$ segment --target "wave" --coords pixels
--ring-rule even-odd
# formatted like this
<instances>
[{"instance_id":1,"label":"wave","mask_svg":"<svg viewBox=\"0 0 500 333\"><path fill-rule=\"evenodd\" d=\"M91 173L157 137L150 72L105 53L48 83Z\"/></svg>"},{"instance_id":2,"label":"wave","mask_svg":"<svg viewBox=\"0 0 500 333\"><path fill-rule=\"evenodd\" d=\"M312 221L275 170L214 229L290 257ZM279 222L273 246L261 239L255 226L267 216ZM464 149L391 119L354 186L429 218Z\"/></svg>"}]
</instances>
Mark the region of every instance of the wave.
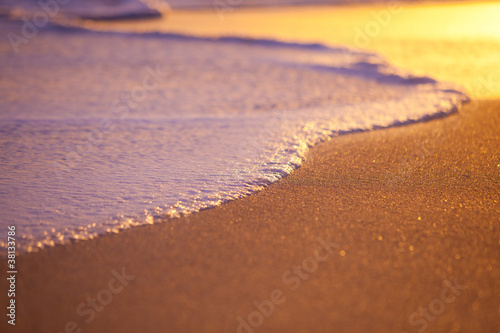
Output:
<instances>
[{"instance_id":1,"label":"wave","mask_svg":"<svg viewBox=\"0 0 500 333\"><path fill-rule=\"evenodd\" d=\"M125 0L51 0L46 1L28 0L2 0L0 3L0 12L4 16L8 16L14 18L32 17L35 15L45 15L49 18L53 18L57 15L59 20L73 18L77 18L93 20L117 20L161 17L163 12L170 7L154 6L155 1Z\"/></svg>"},{"instance_id":2,"label":"wave","mask_svg":"<svg viewBox=\"0 0 500 333\"><path fill-rule=\"evenodd\" d=\"M372 79L382 83L401 85L420 85L431 84L438 85L439 82L428 76L416 76L396 68L388 63L376 53L345 46L339 46L335 47L319 43L301 43L285 41L273 39L232 36L211 37L190 35L178 33L160 32L128 32L97 30L92 27L92 24L80 21L68 21L63 24L55 22L52 26L52 30L68 31L66 30L115 35L148 38L165 38L174 40L195 41L226 43L238 43L246 45L252 45L270 48L288 48L327 52L331 55L335 54L349 61L341 63L332 63L328 64L314 63L307 64L308 66L317 70L327 70L343 75L360 76L368 79ZM451 83L446 83L444 89L457 94L462 94L462 88L454 86L450 88ZM295 61L293 64L301 64Z\"/></svg>"},{"instance_id":3,"label":"wave","mask_svg":"<svg viewBox=\"0 0 500 333\"><path fill-rule=\"evenodd\" d=\"M299 166L309 147L336 135L399 125L436 118L455 112L468 98L457 87L426 77L418 77L390 65L380 55L342 47L234 37L208 38L173 34L109 32L91 31L87 26L53 25L45 29L21 48L18 55L3 54L2 80L8 82L0 92L5 111L0 114L0 147L2 151L2 177L0 181L0 207L5 221L16 224L21 252L34 251L47 246L96 237L102 234L182 216L251 194L288 174ZM20 30L22 22L0 20L0 33ZM1 50L8 50L10 46L6 40L1 40Z\"/></svg>"}]
</instances>

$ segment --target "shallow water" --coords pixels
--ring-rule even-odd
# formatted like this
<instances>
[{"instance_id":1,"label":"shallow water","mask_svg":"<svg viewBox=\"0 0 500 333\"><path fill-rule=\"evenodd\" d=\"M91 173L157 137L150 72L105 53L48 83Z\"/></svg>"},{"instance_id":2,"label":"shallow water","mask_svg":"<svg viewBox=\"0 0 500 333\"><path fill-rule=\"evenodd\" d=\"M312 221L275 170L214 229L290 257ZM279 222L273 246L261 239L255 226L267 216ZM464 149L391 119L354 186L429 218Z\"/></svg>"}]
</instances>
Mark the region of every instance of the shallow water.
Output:
<instances>
[{"instance_id":1,"label":"shallow water","mask_svg":"<svg viewBox=\"0 0 500 333\"><path fill-rule=\"evenodd\" d=\"M429 77L416 77L390 66L378 55L342 47L334 48L316 44L299 44L239 38L208 39L161 33L107 33L49 26L42 30L16 53L5 38L0 43L1 61L0 96L3 106L0 116L1 175L0 184L0 207L3 225L16 224L21 251L29 251L74 239L91 238L103 233L154 222L165 217L176 217L249 194L282 177L300 165L307 147L340 133L404 124L450 113L467 97L447 84L437 82ZM21 30L22 23L4 20L0 24L1 34Z\"/></svg>"}]
</instances>

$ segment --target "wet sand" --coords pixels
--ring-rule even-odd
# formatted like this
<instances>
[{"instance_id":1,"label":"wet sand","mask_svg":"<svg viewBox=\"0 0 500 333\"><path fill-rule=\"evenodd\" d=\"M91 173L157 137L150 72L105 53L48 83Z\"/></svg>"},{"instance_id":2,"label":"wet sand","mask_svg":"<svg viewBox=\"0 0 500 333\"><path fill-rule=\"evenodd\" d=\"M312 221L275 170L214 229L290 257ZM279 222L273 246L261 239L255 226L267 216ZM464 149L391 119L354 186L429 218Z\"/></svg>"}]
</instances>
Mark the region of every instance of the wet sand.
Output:
<instances>
[{"instance_id":1,"label":"wet sand","mask_svg":"<svg viewBox=\"0 0 500 333\"><path fill-rule=\"evenodd\" d=\"M465 107L461 112L448 118L409 126L341 136L312 148L303 166L284 179L253 195L186 218L134 229L66 246L59 246L19 257L17 332L63 332L66 324L73 321L85 332L237 332L239 317L247 318L257 309L253 303L274 298L278 303L269 317L252 314L255 332L385 332L416 331L427 325L426 332L496 332L500 324L500 268L500 207L499 203L500 185L500 101L483 101ZM408 318L421 308L427 309L428 318L411 326ZM102 301L93 311L87 296ZM116 280L112 271L136 278ZM443 292L447 280L459 289ZM318 239L337 243L325 248ZM295 272L291 265L305 265Z\"/></svg>"},{"instance_id":2,"label":"wet sand","mask_svg":"<svg viewBox=\"0 0 500 333\"><path fill-rule=\"evenodd\" d=\"M301 168L261 192L185 218L133 229L87 241L51 248L18 257L17 306L16 328L6 327L9 332L105 332L418 332L497 332L500 328L500 100L472 98L472 102L451 117L407 126L339 136L312 148ZM458 72L470 65L458 52L453 60ZM6 280L2 278L0 290L8 290ZM457 78L456 83L466 85L470 80ZM2 333L7 325L3 319L0 325ZM6 271L3 260L0 269Z\"/></svg>"}]
</instances>

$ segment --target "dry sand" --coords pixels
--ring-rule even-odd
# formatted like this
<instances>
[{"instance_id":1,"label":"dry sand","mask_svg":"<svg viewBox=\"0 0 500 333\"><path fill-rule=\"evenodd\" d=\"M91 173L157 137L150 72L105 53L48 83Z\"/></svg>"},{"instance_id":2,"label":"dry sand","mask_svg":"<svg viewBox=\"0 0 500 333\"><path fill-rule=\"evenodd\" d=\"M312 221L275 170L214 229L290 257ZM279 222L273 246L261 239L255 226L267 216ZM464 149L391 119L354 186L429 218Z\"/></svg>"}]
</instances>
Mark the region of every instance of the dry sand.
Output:
<instances>
[{"instance_id":1,"label":"dry sand","mask_svg":"<svg viewBox=\"0 0 500 333\"><path fill-rule=\"evenodd\" d=\"M185 218L133 229L87 241L47 249L18 257L17 326L7 328L9 332L66 332L131 332L238 332L238 316L257 325L241 328L239 332L418 332L500 332L500 326L500 100L475 100L458 113L447 118L408 126L340 136L312 148L303 166L284 179L253 195ZM269 317L258 314L254 301L268 305L269 298L278 301ZM92 310L87 301L97 297L105 306ZM114 277L123 271L134 278L121 282ZM337 243L326 250L317 239ZM291 273L292 265L305 265L299 272ZM6 279L1 279L0 290L7 290ZM426 310L425 319L412 314ZM7 326L5 318L0 324L1 332ZM455 62L467 66L458 56ZM446 281L458 285L450 289ZM6 271L3 260L0 269Z\"/></svg>"}]
</instances>

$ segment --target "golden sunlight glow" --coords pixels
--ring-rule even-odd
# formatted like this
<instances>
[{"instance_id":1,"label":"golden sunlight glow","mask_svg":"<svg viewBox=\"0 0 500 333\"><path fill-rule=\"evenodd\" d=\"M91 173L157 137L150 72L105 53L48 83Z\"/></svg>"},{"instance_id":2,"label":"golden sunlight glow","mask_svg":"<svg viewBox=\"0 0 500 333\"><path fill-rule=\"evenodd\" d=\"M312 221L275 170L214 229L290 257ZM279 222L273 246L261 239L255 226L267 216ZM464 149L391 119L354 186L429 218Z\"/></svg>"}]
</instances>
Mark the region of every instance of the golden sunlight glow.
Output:
<instances>
[{"instance_id":1,"label":"golden sunlight glow","mask_svg":"<svg viewBox=\"0 0 500 333\"><path fill-rule=\"evenodd\" d=\"M250 9L236 8L219 16L214 10L195 12L174 11L164 19L136 22L133 26L130 22L123 23L91 23L94 28L103 29L132 29L136 31L165 31L206 36L234 35L258 38L270 38L293 41L318 42L333 45L343 44L356 48L378 52L387 58L393 65L411 69L415 74L432 76L439 80L452 82L465 87L473 98L488 98L500 96L500 14L500 3L479 3L429 4L401 4L398 8L383 4L356 6L323 6L286 8Z\"/></svg>"}]
</instances>

